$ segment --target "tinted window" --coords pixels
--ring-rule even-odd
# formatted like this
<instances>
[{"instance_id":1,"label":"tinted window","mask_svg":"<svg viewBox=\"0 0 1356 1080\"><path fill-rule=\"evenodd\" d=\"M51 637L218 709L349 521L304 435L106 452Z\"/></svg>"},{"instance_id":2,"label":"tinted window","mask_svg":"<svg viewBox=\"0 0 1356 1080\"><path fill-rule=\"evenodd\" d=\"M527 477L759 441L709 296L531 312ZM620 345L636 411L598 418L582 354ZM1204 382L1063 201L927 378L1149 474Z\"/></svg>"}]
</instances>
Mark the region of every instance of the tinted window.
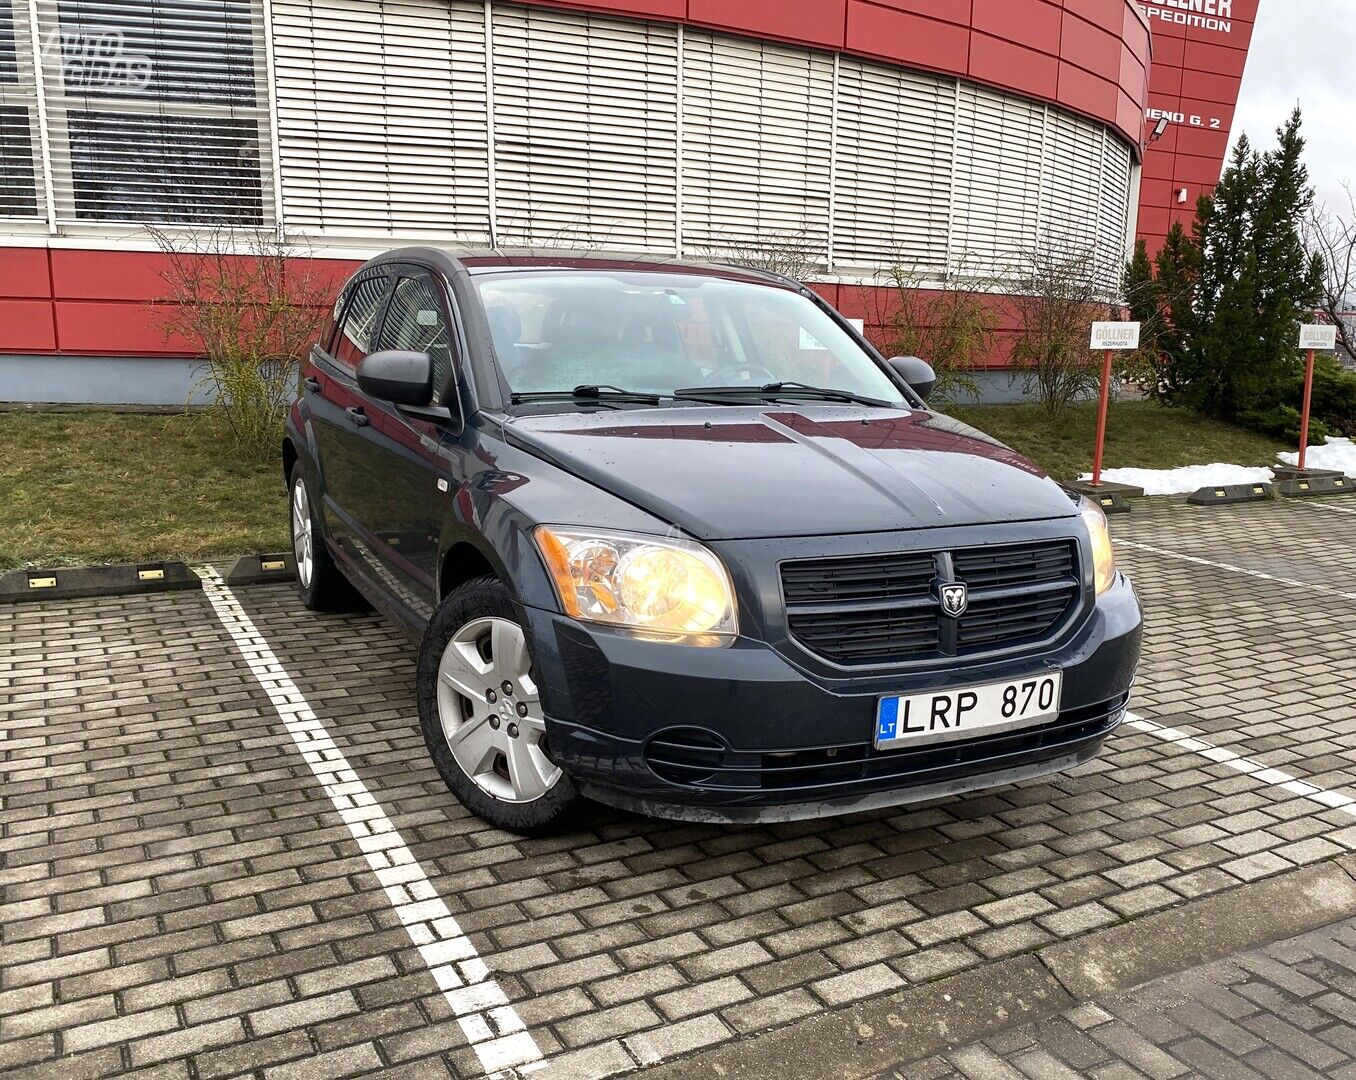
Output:
<instances>
[{"instance_id":1,"label":"tinted window","mask_svg":"<svg viewBox=\"0 0 1356 1080\"><path fill-rule=\"evenodd\" d=\"M445 388L451 371L451 339L436 285L427 275L400 278L394 291L381 328L377 348L429 353L433 362L435 392Z\"/></svg>"},{"instance_id":2,"label":"tinted window","mask_svg":"<svg viewBox=\"0 0 1356 1080\"><path fill-rule=\"evenodd\" d=\"M369 353L372 332L383 300L389 288L389 279L383 274L363 279L352 286L341 332L335 344L334 355L341 363L354 368Z\"/></svg>"}]
</instances>

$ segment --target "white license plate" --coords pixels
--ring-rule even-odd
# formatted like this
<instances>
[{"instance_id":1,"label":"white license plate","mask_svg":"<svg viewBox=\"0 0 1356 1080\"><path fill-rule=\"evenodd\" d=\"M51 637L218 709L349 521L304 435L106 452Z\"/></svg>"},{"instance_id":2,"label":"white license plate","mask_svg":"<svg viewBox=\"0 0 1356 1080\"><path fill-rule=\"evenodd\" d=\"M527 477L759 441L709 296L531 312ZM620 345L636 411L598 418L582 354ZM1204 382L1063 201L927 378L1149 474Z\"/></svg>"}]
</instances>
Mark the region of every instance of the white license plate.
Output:
<instances>
[{"instance_id":1,"label":"white license plate","mask_svg":"<svg viewBox=\"0 0 1356 1080\"><path fill-rule=\"evenodd\" d=\"M884 696L878 702L875 745L878 749L900 748L909 745L961 740L1037 725L1056 718L1060 710L1062 687L1062 673L1054 672L1022 679L905 696Z\"/></svg>"}]
</instances>

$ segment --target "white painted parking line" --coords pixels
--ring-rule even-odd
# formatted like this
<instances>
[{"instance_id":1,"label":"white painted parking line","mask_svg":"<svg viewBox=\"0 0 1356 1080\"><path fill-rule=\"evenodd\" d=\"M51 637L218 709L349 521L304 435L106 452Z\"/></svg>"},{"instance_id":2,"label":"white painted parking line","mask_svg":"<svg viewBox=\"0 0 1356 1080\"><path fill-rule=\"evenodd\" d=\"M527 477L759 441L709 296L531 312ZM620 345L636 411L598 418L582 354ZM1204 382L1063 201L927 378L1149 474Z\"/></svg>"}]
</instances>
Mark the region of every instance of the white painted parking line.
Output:
<instances>
[{"instance_id":1,"label":"white painted parking line","mask_svg":"<svg viewBox=\"0 0 1356 1080\"><path fill-rule=\"evenodd\" d=\"M1273 575L1260 571L1190 555L1135 541L1117 539L1113 543L1119 547L1124 547L1211 568L1240 574L1296 588L1311 590L1348 600L1356 600L1356 593L1344 592L1319 583L1301 581Z\"/></svg>"},{"instance_id":2,"label":"white painted parking line","mask_svg":"<svg viewBox=\"0 0 1356 1080\"><path fill-rule=\"evenodd\" d=\"M1356 797L1319 787L1279 769L1272 768L1179 730L1150 721L1130 711L1126 716L1126 725L1196 753L1212 761L1248 775L1258 781L1308 799L1328 809L1336 809L1356 818Z\"/></svg>"},{"instance_id":3,"label":"white painted parking line","mask_svg":"<svg viewBox=\"0 0 1356 1080\"><path fill-rule=\"evenodd\" d=\"M504 1078L526 1075L546 1066L541 1051L501 989L381 806L352 768L230 588L211 567L197 567L205 595L358 846L381 885L412 943L416 946L487 1074Z\"/></svg>"},{"instance_id":4,"label":"white painted parking line","mask_svg":"<svg viewBox=\"0 0 1356 1080\"><path fill-rule=\"evenodd\" d=\"M1335 505L1329 502L1303 502L1294 504L1308 510L1327 511L1348 514L1356 514L1356 509L1349 506L1341 506Z\"/></svg>"}]
</instances>

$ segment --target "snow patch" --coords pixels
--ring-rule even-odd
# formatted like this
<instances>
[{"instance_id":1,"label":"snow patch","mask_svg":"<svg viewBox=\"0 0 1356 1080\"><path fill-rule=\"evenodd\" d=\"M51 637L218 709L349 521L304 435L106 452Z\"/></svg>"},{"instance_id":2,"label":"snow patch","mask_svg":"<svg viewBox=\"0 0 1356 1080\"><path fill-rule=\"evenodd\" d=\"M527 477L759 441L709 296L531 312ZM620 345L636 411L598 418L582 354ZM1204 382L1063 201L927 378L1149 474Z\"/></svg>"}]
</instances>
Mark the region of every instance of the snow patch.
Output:
<instances>
[{"instance_id":1,"label":"snow patch","mask_svg":"<svg viewBox=\"0 0 1356 1080\"><path fill-rule=\"evenodd\" d=\"M1143 488L1146 495L1156 496L1163 495L1190 494L1204 487L1217 487L1240 484L1270 483L1273 479L1271 469L1264 467L1247 467L1236 465L1219 463L1204 465L1195 465L1163 470L1129 468L1103 469L1102 481ZM1082 475L1081 480L1091 480L1091 473Z\"/></svg>"},{"instance_id":2,"label":"snow patch","mask_svg":"<svg viewBox=\"0 0 1356 1080\"><path fill-rule=\"evenodd\" d=\"M1306 468L1338 470L1349 476L1356 476L1356 444L1352 439L1329 437L1324 446L1309 446L1306 457ZM1287 465L1298 465L1298 452L1278 453L1278 458Z\"/></svg>"},{"instance_id":3,"label":"snow patch","mask_svg":"<svg viewBox=\"0 0 1356 1080\"><path fill-rule=\"evenodd\" d=\"M1146 495L1166 495L1189 494L1202 488L1273 482L1272 470L1267 467L1249 467L1221 463L1206 465L1196 465L1164 470L1125 468L1103 470L1103 481L1143 488ZM1306 468L1338 470L1349 476L1356 476L1356 442L1349 438L1330 438L1321 446L1310 446L1306 458ZM1298 462L1298 452L1283 452L1276 455L1281 463L1293 466ZM1091 473L1085 473L1079 479L1091 480Z\"/></svg>"}]
</instances>

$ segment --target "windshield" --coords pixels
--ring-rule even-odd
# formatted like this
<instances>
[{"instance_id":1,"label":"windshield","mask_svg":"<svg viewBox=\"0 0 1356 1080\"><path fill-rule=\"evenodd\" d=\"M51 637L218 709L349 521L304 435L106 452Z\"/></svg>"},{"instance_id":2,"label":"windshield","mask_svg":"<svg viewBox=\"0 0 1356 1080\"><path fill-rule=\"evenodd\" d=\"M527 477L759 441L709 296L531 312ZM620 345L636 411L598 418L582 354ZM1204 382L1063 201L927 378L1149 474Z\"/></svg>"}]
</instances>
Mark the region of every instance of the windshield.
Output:
<instances>
[{"instance_id":1,"label":"windshield","mask_svg":"<svg viewBox=\"0 0 1356 1080\"><path fill-rule=\"evenodd\" d=\"M490 327L495 354L513 393L568 392L581 385L613 387L641 393L669 395L678 389L745 386L752 391L771 383L800 383L903 405L901 392L857 342L812 301L784 288L706 276L648 271L549 271L478 275L475 281Z\"/></svg>"}]
</instances>

